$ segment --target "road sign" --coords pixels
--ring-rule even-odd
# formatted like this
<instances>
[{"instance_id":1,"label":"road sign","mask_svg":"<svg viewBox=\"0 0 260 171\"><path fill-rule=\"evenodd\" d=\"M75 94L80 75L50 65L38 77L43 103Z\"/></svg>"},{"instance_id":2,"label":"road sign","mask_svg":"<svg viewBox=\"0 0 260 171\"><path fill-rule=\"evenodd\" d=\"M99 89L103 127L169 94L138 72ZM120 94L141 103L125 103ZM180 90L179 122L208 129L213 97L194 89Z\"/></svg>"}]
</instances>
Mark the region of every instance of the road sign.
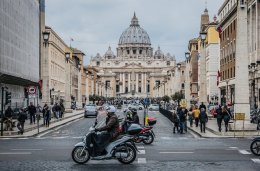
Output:
<instances>
[{"instance_id":1,"label":"road sign","mask_svg":"<svg viewBox=\"0 0 260 171\"><path fill-rule=\"evenodd\" d=\"M245 113L235 113L235 120L245 120Z\"/></svg>"},{"instance_id":2,"label":"road sign","mask_svg":"<svg viewBox=\"0 0 260 171\"><path fill-rule=\"evenodd\" d=\"M35 94L36 94L36 87L32 86L31 85L28 89L28 93L32 95Z\"/></svg>"}]
</instances>

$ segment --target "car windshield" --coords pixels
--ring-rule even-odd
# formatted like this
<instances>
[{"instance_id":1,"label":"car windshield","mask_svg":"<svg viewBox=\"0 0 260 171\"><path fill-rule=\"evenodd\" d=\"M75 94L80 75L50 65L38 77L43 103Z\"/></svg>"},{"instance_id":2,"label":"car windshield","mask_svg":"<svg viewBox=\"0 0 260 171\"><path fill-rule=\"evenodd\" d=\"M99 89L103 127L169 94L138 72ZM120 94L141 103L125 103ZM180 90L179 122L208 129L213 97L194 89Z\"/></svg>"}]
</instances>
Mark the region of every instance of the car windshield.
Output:
<instances>
[{"instance_id":1,"label":"car windshield","mask_svg":"<svg viewBox=\"0 0 260 171\"><path fill-rule=\"evenodd\" d=\"M96 109L96 107L94 106L86 106L86 109L91 111L95 111Z\"/></svg>"}]
</instances>

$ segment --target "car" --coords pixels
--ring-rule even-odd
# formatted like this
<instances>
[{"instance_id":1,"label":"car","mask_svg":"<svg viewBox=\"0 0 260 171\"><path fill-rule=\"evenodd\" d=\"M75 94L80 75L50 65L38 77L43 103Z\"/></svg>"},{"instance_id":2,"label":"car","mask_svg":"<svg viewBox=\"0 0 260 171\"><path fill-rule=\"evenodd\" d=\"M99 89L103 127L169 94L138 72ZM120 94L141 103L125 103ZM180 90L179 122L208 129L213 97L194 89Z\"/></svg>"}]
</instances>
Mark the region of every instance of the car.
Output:
<instances>
[{"instance_id":1,"label":"car","mask_svg":"<svg viewBox=\"0 0 260 171\"><path fill-rule=\"evenodd\" d=\"M144 106L141 104L133 103L128 105L128 109L136 108L134 109L138 110L143 110Z\"/></svg>"},{"instance_id":2,"label":"car","mask_svg":"<svg viewBox=\"0 0 260 171\"><path fill-rule=\"evenodd\" d=\"M159 104L151 104L148 108L149 111L159 111Z\"/></svg>"},{"instance_id":3,"label":"car","mask_svg":"<svg viewBox=\"0 0 260 171\"><path fill-rule=\"evenodd\" d=\"M87 118L89 116L93 116L97 117L98 113L96 105L88 104L90 105L85 105L84 110L85 108L84 117Z\"/></svg>"}]
</instances>

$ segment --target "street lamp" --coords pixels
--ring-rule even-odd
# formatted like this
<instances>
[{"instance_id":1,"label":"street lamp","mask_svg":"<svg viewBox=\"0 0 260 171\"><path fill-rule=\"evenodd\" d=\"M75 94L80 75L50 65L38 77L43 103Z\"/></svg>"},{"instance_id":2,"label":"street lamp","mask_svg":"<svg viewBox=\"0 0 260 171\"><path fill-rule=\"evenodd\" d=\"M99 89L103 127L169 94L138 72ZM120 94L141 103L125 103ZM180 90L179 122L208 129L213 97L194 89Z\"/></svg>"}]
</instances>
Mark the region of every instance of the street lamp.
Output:
<instances>
[{"instance_id":1,"label":"street lamp","mask_svg":"<svg viewBox=\"0 0 260 171\"><path fill-rule=\"evenodd\" d=\"M79 60L77 66L80 72L81 66L81 62Z\"/></svg>"},{"instance_id":2,"label":"street lamp","mask_svg":"<svg viewBox=\"0 0 260 171\"><path fill-rule=\"evenodd\" d=\"M189 52L185 52L185 55L186 59L190 57L190 53Z\"/></svg>"},{"instance_id":3,"label":"street lamp","mask_svg":"<svg viewBox=\"0 0 260 171\"><path fill-rule=\"evenodd\" d=\"M200 32L200 39L201 37L203 47L204 47L204 43L206 39L207 33L205 32Z\"/></svg>"},{"instance_id":4,"label":"street lamp","mask_svg":"<svg viewBox=\"0 0 260 171\"><path fill-rule=\"evenodd\" d=\"M179 69L181 68L181 64L179 62L177 65L178 70Z\"/></svg>"},{"instance_id":5,"label":"street lamp","mask_svg":"<svg viewBox=\"0 0 260 171\"><path fill-rule=\"evenodd\" d=\"M45 47L47 46L49 39L50 32L45 31L41 34L43 34L43 38Z\"/></svg>"},{"instance_id":6,"label":"street lamp","mask_svg":"<svg viewBox=\"0 0 260 171\"><path fill-rule=\"evenodd\" d=\"M65 53L65 58L67 62L69 61L70 57L70 53L68 52Z\"/></svg>"}]
</instances>

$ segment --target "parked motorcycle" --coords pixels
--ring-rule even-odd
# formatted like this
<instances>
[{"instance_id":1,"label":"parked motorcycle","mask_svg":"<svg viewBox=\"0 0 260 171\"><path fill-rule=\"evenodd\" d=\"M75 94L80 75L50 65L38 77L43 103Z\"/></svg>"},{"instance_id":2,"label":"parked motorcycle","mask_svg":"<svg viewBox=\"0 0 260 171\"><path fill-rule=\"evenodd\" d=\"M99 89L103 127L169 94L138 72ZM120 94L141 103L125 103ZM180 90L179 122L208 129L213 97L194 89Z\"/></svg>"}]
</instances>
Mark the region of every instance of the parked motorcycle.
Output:
<instances>
[{"instance_id":1,"label":"parked motorcycle","mask_svg":"<svg viewBox=\"0 0 260 171\"><path fill-rule=\"evenodd\" d=\"M257 130L260 130L260 109L258 108L259 109L252 110L250 114L251 122L252 123L258 124L257 125Z\"/></svg>"},{"instance_id":2,"label":"parked motorcycle","mask_svg":"<svg viewBox=\"0 0 260 171\"><path fill-rule=\"evenodd\" d=\"M136 151L138 151L133 141L133 137L132 134L136 134L140 132L142 129L139 125L135 124L131 125L128 130L128 135L124 135L120 137L114 141L109 143L101 153L100 154L100 149L97 142L97 138L99 133L95 132L95 128L96 124L91 127L90 127L89 131L83 138L82 142L77 143L72 151L71 156L72 154L72 158L76 163L81 164L83 164L87 162L91 159L92 160L103 160L116 159L120 162L124 164L129 164L133 162L136 158Z\"/></svg>"},{"instance_id":3,"label":"parked motorcycle","mask_svg":"<svg viewBox=\"0 0 260 171\"><path fill-rule=\"evenodd\" d=\"M257 156L260 156L260 137L254 139L253 140L250 146L250 149L253 154Z\"/></svg>"},{"instance_id":4,"label":"parked motorcycle","mask_svg":"<svg viewBox=\"0 0 260 171\"><path fill-rule=\"evenodd\" d=\"M155 135L152 129L153 129L152 125L156 124L156 119L154 118L148 118L148 125L150 126L142 126L142 131L136 134L135 134L133 139L135 143L139 143L143 142L145 144L152 144L154 140L155 136ZM120 133L122 134L126 134L129 129L133 123L130 123L132 122L124 119L121 119L122 123L120 127Z\"/></svg>"}]
</instances>

